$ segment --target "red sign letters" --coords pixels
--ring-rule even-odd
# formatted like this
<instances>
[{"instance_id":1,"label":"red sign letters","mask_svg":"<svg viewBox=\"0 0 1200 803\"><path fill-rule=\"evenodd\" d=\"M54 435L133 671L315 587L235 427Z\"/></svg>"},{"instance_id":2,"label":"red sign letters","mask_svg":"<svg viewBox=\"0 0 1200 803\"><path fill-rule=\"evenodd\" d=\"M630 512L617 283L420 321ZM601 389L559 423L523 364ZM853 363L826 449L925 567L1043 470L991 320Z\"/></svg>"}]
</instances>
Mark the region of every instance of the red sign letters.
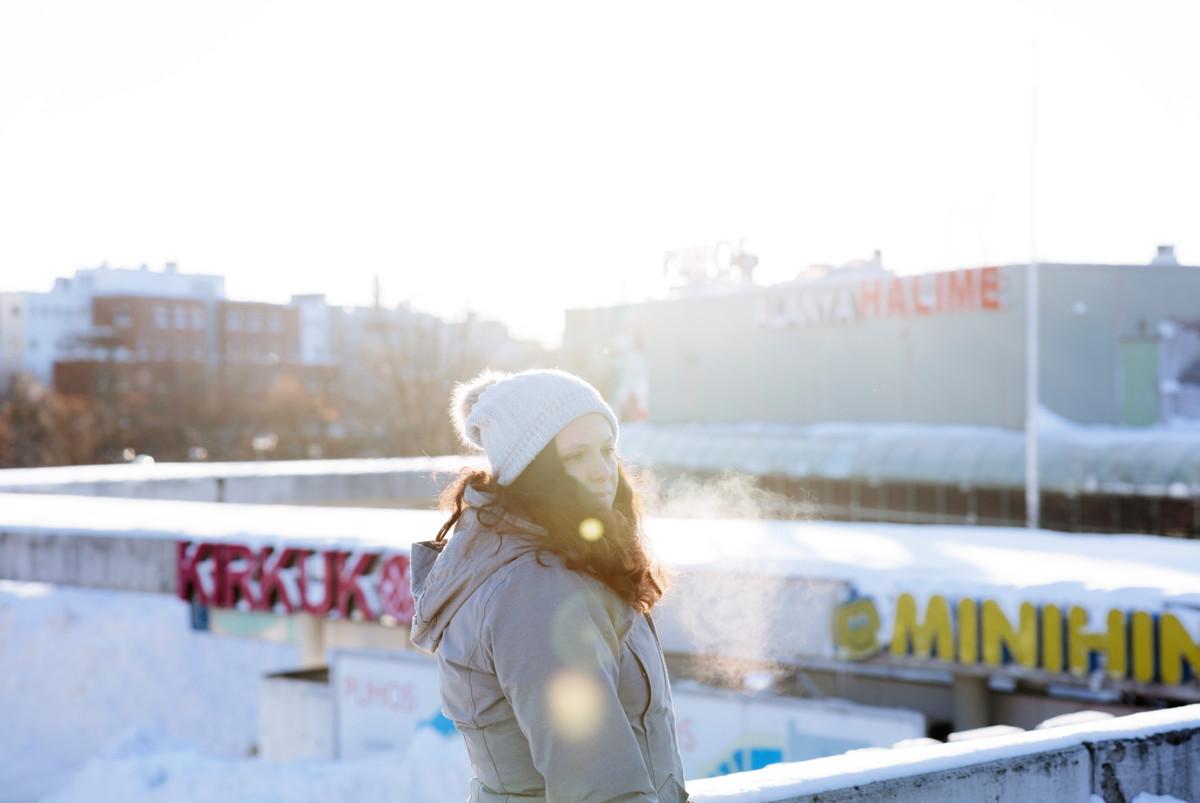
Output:
<instances>
[{"instance_id":1,"label":"red sign letters","mask_svg":"<svg viewBox=\"0 0 1200 803\"><path fill-rule=\"evenodd\" d=\"M404 625L410 623L414 609L410 589L408 556L402 553L307 549L303 548L183 541L178 543L177 568L177 595L182 599L214 607L281 613L307 613L317 616Z\"/></svg>"}]
</instances>

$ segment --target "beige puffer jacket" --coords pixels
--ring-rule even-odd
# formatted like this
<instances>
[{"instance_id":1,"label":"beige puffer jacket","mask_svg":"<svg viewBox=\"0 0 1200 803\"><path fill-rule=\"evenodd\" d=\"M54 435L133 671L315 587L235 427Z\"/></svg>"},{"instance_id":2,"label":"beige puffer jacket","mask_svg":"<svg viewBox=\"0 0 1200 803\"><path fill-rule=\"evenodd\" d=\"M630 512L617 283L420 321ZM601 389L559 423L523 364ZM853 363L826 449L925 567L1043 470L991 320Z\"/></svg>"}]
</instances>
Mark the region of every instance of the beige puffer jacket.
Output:
<instances>
[{"instance_id":1,"label":"beige puffer jacket","mask_svg":"<svg viewBox=\"0 0 1200 803\"><path fill-rule=\"evenodd\" d=\"M416 610L412 626L412 642L437 657L444 713L463 734L476 777L472 780L469 803L577 803L607 801L650 803L683 803L687 800L677 743L671 695L662 651L650 617L638 614L599 580L566 568L556 555L535 552L544 530L532 523L505 513L494 526L484 527L469 508L448 542L413 544L412 579ZM474 508L490 501L487 496L469 488L466 500Z\"/></svg>"}]
</instances>

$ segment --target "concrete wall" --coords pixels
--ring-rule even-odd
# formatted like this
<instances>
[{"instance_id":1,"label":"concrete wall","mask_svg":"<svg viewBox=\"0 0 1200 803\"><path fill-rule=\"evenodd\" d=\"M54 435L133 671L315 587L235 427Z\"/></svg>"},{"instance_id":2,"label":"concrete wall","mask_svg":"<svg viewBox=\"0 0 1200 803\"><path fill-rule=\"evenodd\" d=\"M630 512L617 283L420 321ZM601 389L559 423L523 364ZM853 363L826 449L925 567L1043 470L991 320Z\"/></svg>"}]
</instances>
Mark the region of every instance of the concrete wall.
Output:
<instances>
[{"instance_id":1,"label":"concrete wall","mask_svg":"<svg viewBox=\"0 0 1200 803\"><path fill-rule=\"evenodd\" d=\"M848 801L886 801L922 803L977 803L981 801L1054 801L1058 803L1130 803L1141 793L1172 796L1186 802L1200 799L1200 704L1174 709L1142 713L1101 722L1041 730L963 742L861 751L805 762L775 765L755 772L688 782L688 788L697 803L830 803Z\"/></svg>"},{"instance_id":2,"label":"concrete wall","mask_svg":"<svg viewBox=\"0 0 1200 803\"><path fill-rule=\"evenodd\" d=\"M431 467L427 461L381 461L392 465L372 465L373 461L297 461L289 471L288 461L274 463L210 464L163 464L151 466L119 465L0 470L0 492L37 493L166 500L262 504L342 505L432 508L441 490L453 479L457 471L447 467L455 458L441 458ZM254 466L263 466L262 473L254 473ZM472 460L468 457L457 461L465 465Z\"/></svg>"},{"instance_id":3,"label":"concrete wall","mask_svg":"<svg viewBox=\"0 0 1200 803\"><path fill-rule=\"evenodd\" d=\"M258 718L259 756L268 761L285 762L301 760L334 758L334 721L332 695L326 670L310 670L269 675L263 678L260 689Z\"/></svg>"},{"instance_id":4,"label":"concrete wall","mask_svg":"<svg viewBox=\"0 0 1200 803\"><path fill-rule=\"evenodd\" d=\"M1090 767L1088 751L1081 747L1036 754L1036 759L1026 756L978 765L960 767L944 771L861 785L853 785L823 793L783 798L778 803L846 803L850 801L918 801L924 803L978 803L982 801L1054 801L1058 803L1087 800Z\"/></svg>"},{"instance_id":5,"label":"concrete wall","mask_svg":"<svg viewBox=\"0 0 1200 803\"><path fill-rule=\"evenodd\" d=\"M70 533L13 533L0 530L0 579L133 591L164 593L175 593L177 568L177 547L175 541L118 535L91 537Z\"/></svg>"}]
</instances>

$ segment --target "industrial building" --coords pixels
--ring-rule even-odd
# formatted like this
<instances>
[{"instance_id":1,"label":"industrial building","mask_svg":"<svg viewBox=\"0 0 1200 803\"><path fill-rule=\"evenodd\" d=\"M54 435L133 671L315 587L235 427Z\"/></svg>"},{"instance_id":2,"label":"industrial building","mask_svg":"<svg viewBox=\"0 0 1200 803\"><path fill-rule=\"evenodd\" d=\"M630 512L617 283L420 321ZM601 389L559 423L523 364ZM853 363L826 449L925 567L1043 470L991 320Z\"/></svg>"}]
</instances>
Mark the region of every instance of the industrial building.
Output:
<instances>
[{"instance_id":1,"label":"industrial building","mask_svg":"<svg viewBox=\"0 0 1200 803\"><path fill-rule=\"evenodd\" d=\"M875 261L771 286L744 283L684 288L672 297L638 304L569 311L564 338L564 363L599 384L627 420L641 421L622 446L658 470L714 473L725 468L755 474L777 489L811 498L820 514L834 518L1020 524L1025 519L1023 453L1027 265L992 266L909 276L893 275ZM1050 527L1101 531L1200 533L1200 267L1181 265L1165 245L1148 265L1048 264L1039 265L1039 400L1046 431L1040 462Z\"/></svg>"}]
</instances>

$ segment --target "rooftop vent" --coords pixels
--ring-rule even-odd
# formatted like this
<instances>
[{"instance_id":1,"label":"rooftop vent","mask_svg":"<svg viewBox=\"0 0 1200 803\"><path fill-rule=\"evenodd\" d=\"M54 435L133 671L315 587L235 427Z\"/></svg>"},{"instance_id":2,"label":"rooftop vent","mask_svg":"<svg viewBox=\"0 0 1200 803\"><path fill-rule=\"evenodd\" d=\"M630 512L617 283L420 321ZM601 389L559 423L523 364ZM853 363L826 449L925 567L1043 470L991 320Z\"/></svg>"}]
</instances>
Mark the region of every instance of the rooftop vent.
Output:
<instances>
[{"instance_id":1,"label":"rooftop vent","mask_svg":"<svg viewBox=\"0 0 1200 803\"><path fill-rule=\"evenodd\" d=\"M1158 245L1156 253L1150 264L1160 266L1177 266L1180 264L1175 254L1174 245Z\"/></svg>"}]
</instances>

